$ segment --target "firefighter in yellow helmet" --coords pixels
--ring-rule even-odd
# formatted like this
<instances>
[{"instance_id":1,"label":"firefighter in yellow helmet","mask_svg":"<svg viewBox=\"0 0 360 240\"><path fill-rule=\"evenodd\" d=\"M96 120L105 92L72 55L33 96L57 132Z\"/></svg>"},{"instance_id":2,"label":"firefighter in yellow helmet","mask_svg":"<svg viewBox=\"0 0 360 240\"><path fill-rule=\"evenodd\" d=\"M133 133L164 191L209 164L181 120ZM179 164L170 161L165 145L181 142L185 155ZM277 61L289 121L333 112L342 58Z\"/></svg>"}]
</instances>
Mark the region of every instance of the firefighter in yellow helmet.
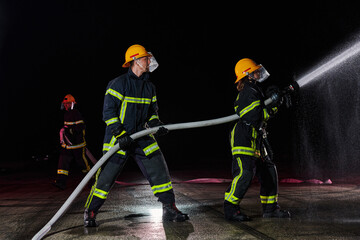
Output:
<instances>
[{"instance_id":1,"label":"firefighter in yellow helmet","mask_svg":"<svg viewBox=\"0 0 360 240\"><path fill-rule=\"evenodd\" d=\"M153 193L163 205L163 221L184 221L188 219L188 216L177 209L175 203L175 197L167 165L155 137L166 134L169 131L162 126L154 136L150 135L134 140L131 139L130 135L139 131L144 130L145 126L154 127L163 125L158 116L158 108L155 87L149 80L149 72L153 71L159 66L152 54L146 50L143 46L137 44L129 47L125 54L125 59L124 68L129 68L127 73L120 76L109 82L105 95L103 111L103 119L107 126L106 128L103 147L103 152L105 153L116 144L120 145L120 150L109 159L104 167L98 171L96 181L85 205L84 224L87 227L95 227L98 225L95 218L100 208L105 201L117 177L120 174L129 156L135 160L142 172L149 182Z\"/></svg>"},{"instance_id":2,"label":"firefighter in yellow helmet","mask_svg":"<svg viewBox=\"0 0 360 240\"><path fill-rule=\"evenodd\" d=\"M57 187L61 189L65 189L70 168L71 162L74 160L81 169L83 173L87 173L90 169L90 165L85 153L86 149L85 132L85 124L81 114L78 109L74 108L76 103L75 99L71 94L67 94L64 98L61 104L61 109L65 110L64 117L64 127L60 131L60 141L61 147L58 165L57 178L54 184Z\"/></svg>"},{"instance_id":3,"label":"firefighter in yellow helmet","mask_svg":"<svg viewBox=\"0 0 360 240\"><path fill-rule=\"evenodd\" d=\"M234 104L234 109L240 118L233 128L230 135L231 143L231 149L233 158L232 165L232 173L234 178L231 184L225 192L224 207L225 218L232 221L247 221L251 219L240 211L239 205L248 189L255 174L258 178L261 185L260 190L260 199L262 204L263 214L263 218L289 218L291 214L287 211L281 210L278 204L278 183L276 167L272 160L272 154L270 146L265 136L266 132L265 128L267 120L277 111L277 107L282 103L281 98L273 102L271 106L265 106L264 102L265 96L259 84L268 78L269 74L263 66L248 58L239 60L235 67L236 81L235 80L236 87L239 92Z\"/></svg>"}]
</instances>

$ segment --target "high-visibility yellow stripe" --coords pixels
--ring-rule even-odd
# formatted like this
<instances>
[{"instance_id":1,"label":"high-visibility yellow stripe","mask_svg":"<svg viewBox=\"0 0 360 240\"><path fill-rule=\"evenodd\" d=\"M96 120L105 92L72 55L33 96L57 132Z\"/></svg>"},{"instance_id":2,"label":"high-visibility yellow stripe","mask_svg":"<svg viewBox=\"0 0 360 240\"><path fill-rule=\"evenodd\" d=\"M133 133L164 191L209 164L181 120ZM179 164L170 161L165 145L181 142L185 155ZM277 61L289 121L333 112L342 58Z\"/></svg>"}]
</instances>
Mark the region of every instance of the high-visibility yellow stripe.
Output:
<instances>
[{"instance_id":1,"label":"high-visibility yellow stripe","mask_svg":"<svg viewBox=\"0 0 360 240\"><path fill-rule=\"evenodd\" d=\"M106 91L105 95L109 94L117 98L121 101L125 100L124 99L124 96L118 92L110 88Z\"/></svg>"},{"instance_id":2,"label":"high-visibility yellow stripe","mask_svg":"<svg viewBox=\"0 0 360 240\"><path fill-rule=\"evenodd\" d=\"M151 187L153 192L153 194L159 193L162 192L168 191L172 189L172 183L170 182L167 183L159 185L155 185Z\"/></svg>"},{"instance_id":3,"label":"high-visibility yellow stripe","mask_svg":"<svg viewBox=\"0 0 360 240\"><path fill-rule=\"evenodd\" d=\"M255 107L260 106L260 100L258 100L251 103L251 104L240 111L239 116L241 117L245 115L247 113L254 109Z\"/></svg>"},{"instance_id":4,"label":"high-visibility yellow stripe","mask_svg":"<svg viewBox=\"0 0 360 240\"><path fill-rule=\"evenodd\" d=\"M94 192L96 188L98 180L99 174L100 176L101 168L99 168L95 176L95 181L94 185L93 185L90 193L85 204L85 208L89 208L90 204L92 201L94 194Z\"/></svg>"},{"instance_id":5,"label":"high-visibility yellow stripe","mask_svg":"<svg viewBox=\"0 0 360 240\"><path fill-rule=\"evenodd\" d=\"M127 102L125 101L123 101L121 107L120 115L119 118L121 123L124 123L125 116L127 107Z\"/></svg>"},{"instance_id":6,"label":"high-visibility yellow stripe","mask_svg":"<svg viewBox=\"0 0 360 240\"><path fill-rule=\"evenodd\" d=\"M108 194L108 192L102 190L97 188L95 188L93 195L97 197L102 199L106 199Z\"/></svg>"},{"instance_id":7,"label":"high-visibility yellow stripe","mask_svg":"<svg viewBox=\"0 0 360 240\"><path fill-rule=\"evenodd\" d=\"M278 194L270 196L264 196L260 195L261 203L264 204L272 204L277 202L278 200Z\"/></svg>"},{"instance_id":8,"label":"high-visibility yellow stripe","mask_svg":"<svg viewBox=\"0 0 360 240\"><path fill-rule=\"evenodd\" d=\"M152 99L146 98L141 98L129 97L125 97L124 101L130 102L133 103L146 104L150 104Z\"/></svg>"},{"instance_id":9,"label":"high-visibility yellow stripe","mask_svg":"<svg viewBox=\"0 0 360 240\"><path fill-rule=\"evenodd\" d=\"M152 115L149 120L150 121L155 119L159 119L160 118L156 115Z\"/></svg>"},{"instance_id":10,"label":"high-visibility yellow stripe","mask_svg":"<svg viewBox=\"0 0 360 240\"><path fill-rule=\"evenodd\" d=\"M103 149L101 150L105 151L109 151L114 145L112 144L104 143L103 145ZM119 150L117 153L117 154L124 155L126 154L126 152L122 150Z\"/></svg>"},{"instance_id":11,"label":"high-visibility yellow stripe","mask_svg":"<svg viewBox=\"0 0 360 240\"><path fill-rule=\"evenodd\" d=\"M116 90L110 88L106 91L105 95L109 94L117 98L121 101L125 101L133 103L145 104L149 104L156 101L156 97L155 95L152 99L148 98L140 98L125 96L116 91Z\"/></svg>"},{"instance_id":12,"label":"high-visibility yellow stripe","mask_svg":"<svg viewBox=\"0 0 360 240\"><path fill-rule=\"evenodd\" d=\"M146 156L147 156L159 149L159 147L156 141L155 143L154 143L143 149L144 152Z\"/></svg>"},{"instance_id":13,"label":"high-visibility yellow stripe","mask_svg":"<svg viewBox=\"0 0 360 240\"><path fill-rule=\"evenodd\" d=\"M270 115L268 113L266 108L263 109L264 115L263 117L266 122L270 117Z\"/></svg>"},{"instance_id":14,"label":"high-visibility yellow stripe","mask_svg":"<svg viewBox=\"0 0 360 240\"><path fill-rule=\"evenodd\" d=\"M240 154L245 155L251 156L260 157L260 153L259 150L254 149L250 147L245 147L239 146L241 147L233 147L232 150L232 155Z\"/></svg>"},{"instance_id":15,"label":"high-visibility yellow stripe","mask_svg":"<svg viewBox=\"0 0 360 240\"><path fill-rule=\"evenodd\" d=\"M240 173L233 179L231 186L230 192L226 192L225 195L225 200L230 202L234 204L239 204L241 200L235 196L234 195L238 181L242 176L243 172L242 162L239 156L237 159L238 165L240 169Z\"/></svg>"},{"instance_id":16,"label":"high-visibility yellow stripe","mask_svg":"<svg viewBox=\"0 0 360 240\"><path fill-rule=\"evenodd\" d=\"M119 122L119 118L117 117L113 118L112 118L105 121L105 122L107 125L108 126L114 123Z\"/></svg>"}]
</instances>

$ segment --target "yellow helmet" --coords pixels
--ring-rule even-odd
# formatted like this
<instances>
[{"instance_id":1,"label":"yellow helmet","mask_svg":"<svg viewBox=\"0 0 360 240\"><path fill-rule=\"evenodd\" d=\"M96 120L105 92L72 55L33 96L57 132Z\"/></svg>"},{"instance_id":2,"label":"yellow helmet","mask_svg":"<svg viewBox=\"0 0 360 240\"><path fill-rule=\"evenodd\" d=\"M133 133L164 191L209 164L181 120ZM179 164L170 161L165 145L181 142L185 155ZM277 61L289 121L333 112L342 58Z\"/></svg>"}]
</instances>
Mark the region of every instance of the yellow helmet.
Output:
<instances>
[{"instance_id":1,"label":"yellow helmet","mask_svg":"<svg viewBox=\"0 0 360 240\"><path fill-rule=\"evenodd\" d=\"M143 46L136 44L131 46L130 46L127 50L125 54L125 63L121 66L125 68L126 68L130 66L130 62L136 59L147 56L151 56L152 55L148 52L146 50Z\"/></svg>"},{"instance_id":2,"label":"yellow helmet","mask_svg":"<svg viewBox=\"0 0 360 240\"><path fill-rule=\"evenodd\" d=\"M246 58L242 58L244 59L239 60L236 65L235 68L235 73L237 78L235 82L236 83L246 76L258 69L262 67L262 65L257 65L252 59Z\"/></svg>"}]
</instances>

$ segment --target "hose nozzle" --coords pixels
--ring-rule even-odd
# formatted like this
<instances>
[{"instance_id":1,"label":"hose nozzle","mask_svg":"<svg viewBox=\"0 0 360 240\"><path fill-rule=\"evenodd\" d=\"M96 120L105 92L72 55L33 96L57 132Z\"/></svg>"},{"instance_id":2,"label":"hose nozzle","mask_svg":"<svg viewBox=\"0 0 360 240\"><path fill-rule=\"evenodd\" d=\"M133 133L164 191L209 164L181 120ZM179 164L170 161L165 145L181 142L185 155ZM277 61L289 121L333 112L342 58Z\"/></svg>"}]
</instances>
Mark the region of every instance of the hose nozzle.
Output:
<instances>
[{"instance_id":1,"label":"hose nozzle","mask_svg":"<svg viewBox=\"0 0 360 240\"><path fill-rule=\"evenodd\" d=\"M264 101L264 103L266 106L273 103L285 98L286 106L289 107L292 105L291 100L291 96L299 91L299 87L298 83L294 81L290 85L286 87L281 91L273 93L269 98Z\"/></svg>"},{"instance_id":2,"label":"hose nozzle","mask_svg":"<svg viewBox=\"0 0 360 240\"><path fill-rule=\"evenodd\" d=\"M295 81L293 82L289 85L289 86L284 89L284 93L286 94L291 93L289 94L296 93L299 91L299 86L297 82Z\"/></svg>"}]
</instances>

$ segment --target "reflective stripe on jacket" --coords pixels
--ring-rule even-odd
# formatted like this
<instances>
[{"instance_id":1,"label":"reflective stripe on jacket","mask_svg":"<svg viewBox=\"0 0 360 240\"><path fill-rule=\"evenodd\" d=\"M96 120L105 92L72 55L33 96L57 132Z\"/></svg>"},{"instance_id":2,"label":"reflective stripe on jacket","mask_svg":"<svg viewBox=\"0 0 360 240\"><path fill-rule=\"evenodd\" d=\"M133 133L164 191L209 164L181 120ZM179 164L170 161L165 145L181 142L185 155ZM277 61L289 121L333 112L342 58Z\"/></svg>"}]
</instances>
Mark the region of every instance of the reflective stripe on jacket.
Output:
<instances>
[{"instance_id":1,"label":"reflective stripe on jacket","mask_svg":"<svg viewBox=\"0 0 360 240\"><path fill-rule=\"evenodd\" d=\"M107 87L104 100L103 113L103 119L107 126L104 139L103 151L107 151L116 144L116 139L113 135L113 131L122 127L130 135L141 130L145 129L145 124L150 121L157 119L158 121L158 109L155 86L148 80L149 76L149 73L144 73L138 78L129 68L128 72L110 81ZM151 154L159 149L155 139L151 136L146 136L137 141L140 146L146 155ZM117 154L125 155L124 151L120 150Z\"/></svg>"}]
</instances>

